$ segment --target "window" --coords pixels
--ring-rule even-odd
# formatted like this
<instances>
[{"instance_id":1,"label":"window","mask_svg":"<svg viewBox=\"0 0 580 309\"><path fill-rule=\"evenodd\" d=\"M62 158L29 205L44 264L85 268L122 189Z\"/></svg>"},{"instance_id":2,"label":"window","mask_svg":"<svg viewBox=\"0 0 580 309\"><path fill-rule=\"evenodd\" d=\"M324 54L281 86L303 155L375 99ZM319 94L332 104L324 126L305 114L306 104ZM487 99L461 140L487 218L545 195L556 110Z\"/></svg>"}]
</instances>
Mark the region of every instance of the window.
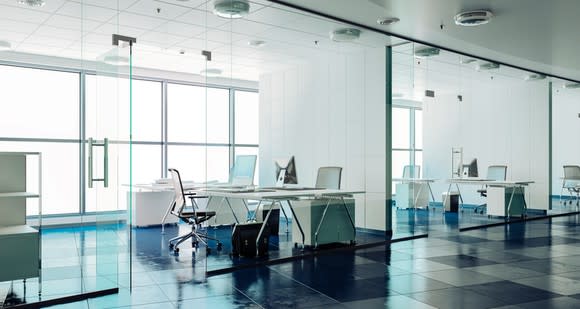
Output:
<instances>
[{"instance_id":1,"label":"window","mask_svg":"<svg viewBox=\"0 0 580 309\"><path fill-rule=\"evenodd\" d=\"M423 134L422 130L423 124L422 110L409 107L392 107L392 175L394 179L402 176L404 166L412 164L422 166L422 152L423 138ZM395 193L395 183L392 188ZM424 170L422 167L421 176Z\"/></svg>"},{"instance_id":2,"label":"window","mask_svg":"<svg viewBox=\"0 0 580 309\"><path fill-rule=\"evenodd\" d=\"M257 92L235 91L235 144L258 144L259 136L259 96Z\"/></svg>"}]
</instances>

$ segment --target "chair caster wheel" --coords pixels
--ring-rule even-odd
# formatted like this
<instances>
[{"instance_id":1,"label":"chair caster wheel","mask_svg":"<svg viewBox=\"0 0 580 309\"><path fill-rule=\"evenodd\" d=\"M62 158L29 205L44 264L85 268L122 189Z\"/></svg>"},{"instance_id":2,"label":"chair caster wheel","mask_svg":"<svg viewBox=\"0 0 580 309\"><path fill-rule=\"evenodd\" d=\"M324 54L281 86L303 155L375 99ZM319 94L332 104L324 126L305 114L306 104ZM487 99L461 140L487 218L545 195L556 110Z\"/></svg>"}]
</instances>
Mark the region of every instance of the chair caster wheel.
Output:
<instances>
[{"instance_id":1,"label":"chair caster wheel","mask_svg":"<svg viewBox=\"0 0 580 309\"><path fill-rule=\"evenodd\" d=\"M169 249L173 249L174 247L174 245L173 244L169 244Z\"/></svg>"},{"instance_id":2,"label":"chair caster wheel","mask_svg":"<svg viewBox=\"0 0 580 309\"><path fill-rule=\"evenodd\" d=\"M179 248L175 248L174 250L173 248L173 252L176 254L179 253Z\"/></svg>"},{"instance_id":3,"label":"chair caster wheel","mask_svg":"<svg viewBox=\"0 0 580 309\"><path fill-rule=\"evenodd\" d=\"M298 243L294 243L294 248L298 248Z\"/></svg>"},{"instance_id":4,"label":"chair caster wheel","mask_svg":"<svg viewBox=\"0 0 580 309\"><path fill-rule=\"evenodd\" d=\"M220 251L224 248L223 247L222 243L218 243L217 246L217 250Z\"/></svg>"},{"instance_id":5,"label":"chair caster wheel","mask_svg":"<svg viewBox=\"0 0 580 309\"><path fill-rule=\"evenodd\" d=\"M206 248L206 253L207 255L211 254L211 248L207 247Z\"/></svg>"}]
</instances>

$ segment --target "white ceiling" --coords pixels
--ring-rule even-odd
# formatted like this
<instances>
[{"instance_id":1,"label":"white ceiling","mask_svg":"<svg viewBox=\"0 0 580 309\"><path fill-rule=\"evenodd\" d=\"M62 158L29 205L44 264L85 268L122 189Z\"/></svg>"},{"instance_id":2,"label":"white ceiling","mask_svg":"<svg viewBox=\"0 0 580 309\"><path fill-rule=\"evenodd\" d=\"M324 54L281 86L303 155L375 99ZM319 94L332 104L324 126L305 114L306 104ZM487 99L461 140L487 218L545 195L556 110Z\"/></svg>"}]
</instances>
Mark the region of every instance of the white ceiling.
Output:
<instances>
[{"instance_id":1,"label":"white ceiling","mask_svg":"<svg viewBox=\"0 0 580 309\"><path fill-rule=\"evenodd\" d=\"M380 48L393 42L390 37L369 31L364 32L356 43L337 43L329 40L329 32L345 25L286 8L265 0L251 0L250 14L241 19L230 20L218 17L212 13L213 1L195 0L46 0L46 5L40 8L33 8L19 4L17 0L0 0L0 39L11 42L14 52L37 54L87 60L101 60L106 53L129 53L124 50L112 52L111 35L115 33L137 37L137 43L134 49L133 64L140 67L198 74L204 68L220 68L223 72L221 76L247 80L257 80L260 73L326 54L358 52L370 48ZM211 62L206 63L201 55L201 50L209 50L213 53ZM248 45L249 40L262 40L267 42L265 46L257 48Z\"/></svg>"},{"instance_id":2,"label":"white ceiling","mask_svg":"<svg viewBox=\"0 0 580 309\"><path fill-rule=\"evenodd\" d=\"M450 0L446 1L418 0L284 0L287 2L388 32L409 38L490 59L542 72L580 81L580 63L577 59L580 54L580 46L577 42L577 33L580 28L580 1L566 0L511 0L507 1L479 0ZM454 15L462 11L474 9L489 9L496 15L489 24L476 27L463 27L455 25L453 21ZM391 16L400 18L400 22L390 26L380 26L375 22L379 16Z\"/></svg>"}]
</instances>

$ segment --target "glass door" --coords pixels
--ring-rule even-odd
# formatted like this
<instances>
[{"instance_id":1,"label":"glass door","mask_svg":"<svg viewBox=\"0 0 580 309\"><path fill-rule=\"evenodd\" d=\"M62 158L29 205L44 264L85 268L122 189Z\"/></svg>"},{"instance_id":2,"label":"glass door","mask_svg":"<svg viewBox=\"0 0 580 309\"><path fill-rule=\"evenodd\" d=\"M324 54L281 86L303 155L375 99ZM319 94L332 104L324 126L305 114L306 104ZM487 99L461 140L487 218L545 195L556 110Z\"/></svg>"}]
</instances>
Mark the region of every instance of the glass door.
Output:
<instances>
[{"instance_id":1,"label":"glass door","mask_svg":"<svg viewBox=\"0 0 580 309\"><path fill-rule=\"evenodd\" d=\"M89 234L94 242L94 256L94 267L87 267L88 277L94 279L95 289L115 289L119 287L130 287L131 279L131 224L130 220L131 204L126 197L131 196L131 150L132 146L131 133L132 99L131 95L132 77L132 46L134 39L114 34L111 49L98 57L94 75L87 75L86 111L85 184L86 194L85 213L94 214L95 224L94 234Z\"/></svg>"}]
</instances>

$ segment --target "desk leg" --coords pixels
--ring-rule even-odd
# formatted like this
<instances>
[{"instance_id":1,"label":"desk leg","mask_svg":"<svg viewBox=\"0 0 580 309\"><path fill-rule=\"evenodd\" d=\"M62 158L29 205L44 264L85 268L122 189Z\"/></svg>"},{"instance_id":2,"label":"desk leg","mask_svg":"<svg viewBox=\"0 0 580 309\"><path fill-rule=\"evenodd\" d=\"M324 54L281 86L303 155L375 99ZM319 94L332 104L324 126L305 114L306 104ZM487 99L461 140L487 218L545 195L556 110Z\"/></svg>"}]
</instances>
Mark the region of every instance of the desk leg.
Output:
<instances>
[{"instance_id":1,"label":"desk leg","mask_svg":"<svg viewBox=\"0 0 580 309\"><path fill-rule=\"evenodd\" d=\"M229 198L225 198L226 202L228 205L236 221L236 223L239 223L239 219L237 217L229 200Z\"/></svg>"},{"instance_id":2,"label":"desk leg","mask_svg":"<svg viewBox=\"0 0 580 309\"><path fill-rule=\"evenodd\" d=\"M463 200L461 192L458 184L456 182L456 187L458 191L459 197L460 200L462 205L464 204L464 200Z\"/></svg>"},{"instance_id":3,"label":"desk leg","mask_svg":"<svg viewBox=\"0 0 580 309\"><path fill-rule=\"evenodd\" d=\"M353 229L353 241L356 241L356 229L355 224L349 211L348 212L348 208L344 199L344 197L341 197L341 201L345 210L345 211L347 214L350 222Z\"/></svg>"},{"instance_id":4,"label":"desk leg","mask_svg":"<svg viewBox=\"0 0 580 309\"><path fill-rule=\"evenodd\" d=\"M510 211L512 202L516 189L514 186L511 191L512 191L511 193L509 202L507 206L506 217L506 219L509 219Z\"/></svg>"},{"instance_id":5,"label":"desk leg","mask_svg":"<svg viewBox=\"0 0 580 309\"><path fill-rule=\"evenodd\" d=\"M164 234L164 228L166 219L170 212L173 208L175 204L175 200L171 202L164 215L161 222L162 228L161 234Z\"/></svg>"},{"instance_id":6,"label":"desk leg","mask_svg":"<svg viewBox=\"0 0 580 309\"><path fill-rule=\"evenodd\" d=\"M290 200L287 200L287 202L290 208L291 212L293 216L293 219L296 223L298 227L302 237L302 250L304 250L305 244L305 235L302 228L300 223L296 215Z\"/></svg>"},{"instance_id":7,"label":"desk leg","mask_svg":"<svg viewBox=\"0 0 580 309\"><path fill-rule=\"evenodd\" d=\"M287 215L283 207L282 208L282 203L280 203L280 209L282 212L285 218L286 222L286 233L289 233L289 220Z\"/></svg>"},{"instance_id":8,"label":"desk leg","mask_svg":"<svg viewBox=\"0 0 580 309\"><path fill-rule=\"evenodd\" d=\"M318 246L318 238L319 232L326 215L328 209L331 201L330 197L329 199L328 197L326 205L323 212L322 216L316 230L315 235L315 248L319 247Z\"/></svg>"},{"instance_id":9,"label":"desk leg","mask_svg":"<svg viewBox=\"0 0 580 309\"><path fill-rule=\"evenodd\" d=\"M418 204L417 206L419 196L421 195L423 189L423 185L422 184L418 184L420 185L419 190L414 198L414 203L413 208L416 209L418 208ZM414 190L415 184L414 182L413 184L413 194L415 194Z\"/></svg>"},{"instance_id":10,"label":"desk leg","mask_svg":"<svg viewBox=\"0 0 580 309\"><path fill-rule=\"evenodd\" d=\"M447 200L449 197L452 184L453 183L449 183L449 184L448 188L447 193L443 201L443 212L445 212L445 207Z\"/></svg>"},{"instance_id":11,"label":"desk leg","mask_svg":"<svg viewBox=\"0 0 580 309\"><path fill-rule=\"evenodd\" d=\"M433 194L431 186L429 182L427 182L427 186L428 188L433 202L435 202L434 194Z\"/></svg>"},{"instance_id":12,"label":"desk leg","mask_svg":"<svg viewBox=\"0 0 580 309\"><path fill-rule=\"evenodd\" d=\"M257 206L255 212L254 210L254 214L250 219L250 221L254 221L255 223L257 216L257 214L260 209L260 208L262 201L262 200L257 201L259 202Z\"/></svg>"}]
</instances>

